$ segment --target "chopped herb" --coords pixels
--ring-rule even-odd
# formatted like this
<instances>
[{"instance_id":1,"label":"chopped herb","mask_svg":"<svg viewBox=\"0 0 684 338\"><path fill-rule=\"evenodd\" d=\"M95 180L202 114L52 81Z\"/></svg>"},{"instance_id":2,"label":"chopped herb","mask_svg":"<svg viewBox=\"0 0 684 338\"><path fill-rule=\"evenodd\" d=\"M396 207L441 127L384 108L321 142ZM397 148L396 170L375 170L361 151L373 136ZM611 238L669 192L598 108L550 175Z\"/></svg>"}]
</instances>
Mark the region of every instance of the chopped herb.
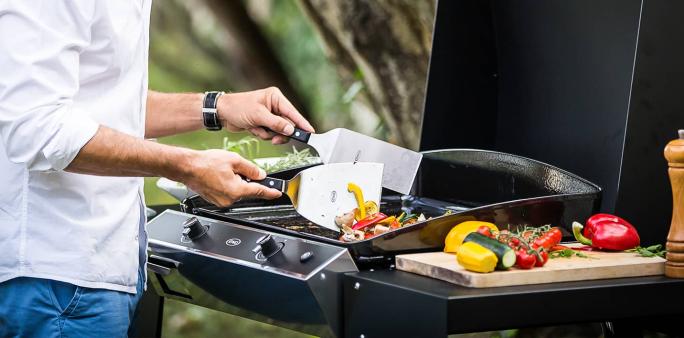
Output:
<instances>
[{"instance_id":1,"label":"chopped herb","mask_svg":"<svg viewBox=\"0 0 684 338\"><path fill-rule=\"evenodd\" d=\"M581 252L570 249L562 249L564 250L553 251L549 253L549 258L571 258L572 256L576 256L582 258L593 258Z\"/></svg>"},{"instance_id":2,"label":"chopped herb","mask_svg":"<svg viewBox=\"0 0 684 338\"><path fill-rule=\"evenodd\" d=\"M655 244L657 245L652 245L648 247L639 247L641 246L631 249L624 251L627 252L634 252L643 257L654 257L656 256L664 258L666 254L666 250L664 249L663 248L662 244Z\"/></svg>"},{"instance_id":3,"label":"chopped herb","mask_svg":"<svg viewBox=\"0 0 684 338\"><path fill-rule=\"evenodd\" d=\"M308 148L298 151L293 145L292 152L287 152L285 156L280 159L276 162L271 164L256 164L269 173L276 172L296 167L319 163L320 159L312 155L310 149ZM223 149L229 151L237 153L248 159L253 159L259 155L260 149L260 140L253 136L247 136L235 141L231 141L228 137L224 137L223 142Z\"/></svg>"},{"instance_id":4,"label":"chopped herb","mask_svg":"<svg viewBox=\"0 0 684 338\"><path fill-rule=\"evenodd\" d=\"M293 145L292 152L288 152L286 156L279 160L275 163L271 164L266 164L262 166L267 173L271 173L288 169L317 163L319 162L319 158L312 156L309 148L304 149L299 152Z\"/></svg>"}]
</instances>

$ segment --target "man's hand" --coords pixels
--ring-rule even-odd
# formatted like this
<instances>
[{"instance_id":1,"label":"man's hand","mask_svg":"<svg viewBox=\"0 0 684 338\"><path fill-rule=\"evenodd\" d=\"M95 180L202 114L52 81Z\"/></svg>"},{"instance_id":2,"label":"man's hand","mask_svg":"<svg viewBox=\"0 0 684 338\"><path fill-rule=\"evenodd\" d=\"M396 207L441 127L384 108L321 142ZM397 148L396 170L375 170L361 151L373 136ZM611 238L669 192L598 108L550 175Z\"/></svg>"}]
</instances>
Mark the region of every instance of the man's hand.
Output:
<instances>
[{"instance_id":1,"label":"man's hand","mask_svg":"<svg viewBox=\"0 0 684 338\"><path fill-rule=\"evenodd\" d=\"M248 92L225 94L219 98L217 109L223 126L230 131L248 130L253 134L263 139L272 139L272 144L281 144L288 141L287 137L281 135L292 135L295 126L310 132L314 132L314 128L294 107L281 92L277 87L271 87L264 89ZM266 131L266 127L282 136Z\"/></svg>"},{"instance_id":2,"label":"man's hand","mask_svg":"<svg viewBox=\"0 0 684 338\"><path fill-rule=\"evenodd\" d=\"M260 180L266 178L266 173L255 165L235 153L222 150L207 150L194 153L190 159L190 169L187 174L180 177L180 181L199 194L206 200L220 207L225 207L230 205L244 197L254 197L266 199L280 198L281 194L278 190L268 188L259 184L246 182L242 177L254 180Z\"/></svg>"}]
</instances>

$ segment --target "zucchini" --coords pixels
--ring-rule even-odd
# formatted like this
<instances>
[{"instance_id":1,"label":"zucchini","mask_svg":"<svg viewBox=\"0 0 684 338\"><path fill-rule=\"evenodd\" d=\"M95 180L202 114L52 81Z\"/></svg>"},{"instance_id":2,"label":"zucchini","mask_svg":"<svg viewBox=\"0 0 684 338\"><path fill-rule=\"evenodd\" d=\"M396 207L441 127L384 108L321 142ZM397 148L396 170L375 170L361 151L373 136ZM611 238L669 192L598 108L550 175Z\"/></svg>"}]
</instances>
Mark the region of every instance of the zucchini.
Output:
<instances>
[{"instance_id":1,"label":"zucchini","mask_svg":"<svg viewBox=\"0 0 684 338\"><path fill-rule=\"evenodd\" d=\"M508 269L514 265L516 261L516 256L514 250L509 246L494 239L476 232L474 232L467 235L464 240L464 243L469 242L474 242L492 251L498 257L497 269L503 270Z\"/></svg>"}]
</instances>

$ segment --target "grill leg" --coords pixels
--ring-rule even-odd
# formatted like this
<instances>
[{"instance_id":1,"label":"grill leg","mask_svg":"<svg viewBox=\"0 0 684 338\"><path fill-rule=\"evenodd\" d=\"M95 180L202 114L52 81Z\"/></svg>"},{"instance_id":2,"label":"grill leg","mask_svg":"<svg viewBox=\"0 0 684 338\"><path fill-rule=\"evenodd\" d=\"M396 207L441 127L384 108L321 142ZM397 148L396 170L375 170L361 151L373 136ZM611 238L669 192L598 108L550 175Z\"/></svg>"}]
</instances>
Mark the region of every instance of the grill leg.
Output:
<instances>
[{"instance_id":1,"label":"grill leg","mask_svg":"<svg viewBox=\"0 0 684 338\"><path fill-rule=\"evenodd\" d=\"M602 323L604 337L609 338L620 338L649 336L658 336L654 333L663 334L668 336L677 337L681 336L681 326L678 325L681 321L681 315L671 315L669 316L656 316L633 318L614 320L610 322L606 322Z\"/></svg>"},{"instance_id":2,"label":"grill leg","mask_svg":"<svg viewBox=\"0 0 684 338\"><path fill-rule=\"evenodd\" d=\"M135 317L132 324L129 337L134 338L160 338L162 325L163 313L164 298L159 296L154 291L150 286L147 291L145 291L138 305Z\"/></svg>"}]
</instances>

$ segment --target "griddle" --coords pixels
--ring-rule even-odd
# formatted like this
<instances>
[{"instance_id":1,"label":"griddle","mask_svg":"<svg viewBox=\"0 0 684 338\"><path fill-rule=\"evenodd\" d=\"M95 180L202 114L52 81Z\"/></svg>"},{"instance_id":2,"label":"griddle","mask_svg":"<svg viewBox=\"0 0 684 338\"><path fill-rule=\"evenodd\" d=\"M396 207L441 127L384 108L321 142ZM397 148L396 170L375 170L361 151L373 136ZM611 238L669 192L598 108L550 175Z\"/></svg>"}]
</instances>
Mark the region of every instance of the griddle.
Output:
<instances>
[{"instance_id":1,"label":"griddle","mask_svg":"<svg viewBox=\"0 0 684 338\"><path fill-rule=\"evenodd\" d=\"M442 248L445 236L454 225L467 220L491 221L501 227L540 226L548 224L561 227L565 236L571 236L571 222L584 220L599 207L601 190L598 186L569 172L541 162L515 155L491 151L467 149L449 149L423 152L424 157L411 195L399 195L388 190L384 190L380 208L384 214L415 213L424 213L428 220L357 242L345 242L338 239L339 233L315 225L298 215L283 197L274 201L244 200L228 208L215 207L197 195L182 202L182 208L185 212L265 230L313 240L347 248L356 262L362 266L391 265L395 254L435 250ZM305 167L271 174L271 176L286 179L290 178Z\"/></svg>"}]
</instances>

